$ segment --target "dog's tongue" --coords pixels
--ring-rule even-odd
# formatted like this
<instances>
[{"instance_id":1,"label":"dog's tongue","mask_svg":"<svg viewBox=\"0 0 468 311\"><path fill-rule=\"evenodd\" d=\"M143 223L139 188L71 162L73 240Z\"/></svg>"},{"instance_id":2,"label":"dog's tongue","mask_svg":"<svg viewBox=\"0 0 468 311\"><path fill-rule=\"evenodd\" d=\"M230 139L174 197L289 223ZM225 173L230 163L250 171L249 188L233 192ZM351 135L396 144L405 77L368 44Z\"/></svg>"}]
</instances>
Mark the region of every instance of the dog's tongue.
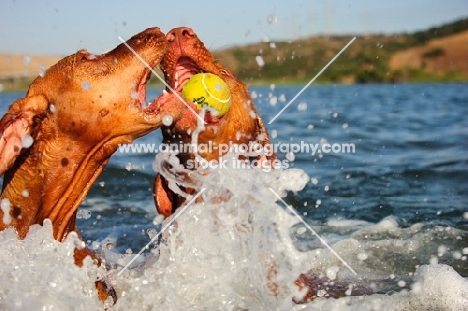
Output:
<instances>
[{"instance_id":1,"label":"dog's tongue","mask_svg":"<svg viewBox=\"0 0 468 311\"><path fill-rule=\"evenodd\" d=\"M177 93L179 96L173 93L169 93L165 91L159 96L155 99L152 104L148 106L145 110L146 113L159 113L164 106L179 107L183 107L180 109L184 109L184 105L188 105L192 106L192 108L196 113L197 109L196 106L187 102L183 105L181 105L181 100L183 97L181 93ZM207 124L212 124L217 123L221 120L219 118L209 113L204 113L204 119Z\"/></svg>"},{"instance_id":2,"label":"dog's tongue","mask_svg":"<svg viewBox=\"0 0 468 311\"><path fill-rule=\"evenodd\" d=\"M145 112L147 113L151 113L158 112L160 110L162 102L161 99L162 95L159 97L155 98L153 102L148 106L146 107Z\"/></svg>"},{"instance_id":3,"label":"dog's tongue","mask_svg":"<svg viewBox=\"0 0 468 311\"><path fill-rule=\"evenodd\" d=\"M143 108L146 107L146 82L147 76L144 76L140 82L137 88L137 92L139 101Z\"/></svg>"},{"instance_id":4,"label":"dog's tongue","mask_svg":"<svg viewBox=\"0 0 468 311\"><path fill-rule=\"evenodd\" d=\"M153 103L148 106L145 110L146 113L160 113L164 106L171 108L178 109L184 109L186 105L190 105L194 111L198 111L197 110L196 106L187 102L184 105L181 101L183 98L181 93L177 93L177 95L173 93L169 93L164 91L160 96L154 99ZM204 119L207 124L212 124L220 122L220 119L213 115L209 113L204 113ZM180 108L174 108L178 106Z\"/></svg>"},{"instance_id":5,"label":"dog's tongue","mask_svg":"<svg viewBox=\"0 0 468 311\"><path fill-rule=\"evenodd\" d=\"M138 95L140 103L142 103L142 105L146 105L146 87L139 87L138 91Z\"/></svg>"},{"instance_id":6,"label":"dog's tongue","mask_svg":"<svg viewBox=\"0 0 468 311\"><path fill-rule=\"evenodd\" d=\"M206 113L204 117L205 122L208 123L215 123L219 122L219 118L216 117L209 113Z\"/></svg>"},{"instance_id":7,"label":"dog's tongue","mask_svg":"<svg viewBox=\"0 0 468 311\"><path fill-rule=\"evenodd\" d=\"M180 102L180 98L179 100L174 94L164 91L159 97L155 98L151 105L148 106L145 111L148 113L158 113L164 105L171 105L175 107L179 107L180 106L178 103L174 103L174 101Z\"/></svg>"}]
</instances>

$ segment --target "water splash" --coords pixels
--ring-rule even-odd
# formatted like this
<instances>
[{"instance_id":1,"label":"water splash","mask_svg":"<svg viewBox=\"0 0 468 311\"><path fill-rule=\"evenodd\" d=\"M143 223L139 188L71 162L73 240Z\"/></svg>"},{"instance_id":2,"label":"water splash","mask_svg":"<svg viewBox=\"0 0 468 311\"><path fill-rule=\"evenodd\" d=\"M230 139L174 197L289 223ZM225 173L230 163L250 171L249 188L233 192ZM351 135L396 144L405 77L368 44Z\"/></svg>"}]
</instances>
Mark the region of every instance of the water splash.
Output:
<instances>
[{"instance_id":1,"label":"water splash","mask_svg":"<svg viewBox=\"0 0 468 311\"><path fill-rule=\"evenodd\" d=\"M294 260L300 261L302 254L293 248L289 235L289 228L298 221L277 204L275 196L269 191L270 187L283 194L289 189L297 190L303 187L307 180L301 185L297 185L298 176L304 173L299 170L286 173L280 170L268 173L252 168L245 170L236 169L234 164L232 167L204 172L202 176L191 173L190 178L199 178L198 182L207 190L203 194L203 202L190 206L163 235L162 242L152 255L159 258L152 266L146 266L142 271L147 282L143 288L140 281L131 280L132 288L138 286L139 307L155 304L155 299L161 308L174 310L195 308L201 305L206 309L219 309L221 303L226 310L256 306L260 309L275 309L286 305L290 310L293 283L299 272L295 270ZM157 154L155 167L161 167L165 161L177 165L169 154ZM183 168L175 166L179 176L187 173ZM130 305L137 306L133 296ZM135 271L129 271L125 279L130 275Z\"/></svg>"},{"instance_id":2,"label":"water splash","mask_svg":"<svg viewBox=\"0 0 468 311\"><path fill-rule=\"evenodd\" d=\"M34 139L30 135L26 135L22 137L22 147L24 148L28 148L34 143Z\"/></svg>"},{"instance_id":3,"label":"water splash","mask_svg":"<svg viewBox=\"0 0 468 311\"><path fill-rule=\"evenodd\" d=\"M41 64L40 67L39 71L39 75L40 77L44 77L46 70L46 68L44 64Z\"/></svg>"},{"instance_id":4,"label":"water splash","mask_svg":"<svg viewBox=\"0 0 468 311\"><path fill-rule=\"evenodd\" d=\"M8 198L3 198L0 203L0 207L3 213L3 218L2 220L5 225L9 225L11 223L10 208L10 202Z\"/></svg>"},{"instance_id":5,"label":"water splash","mask_svg":"<svg viewBox=\"0 0 468 311\"><path fill-rule=\"evenodd\" d=\"M259 55L258 54L255 58L256 61L259 67L263 67L265 64L263 57Z\"/></svg>"},{"instance_id":6,"label":"water splash","mask_svg":"<svg viewBox=\"0 0 468 311\"><path fill-rule=\"evenodd\" d=\"M81 84L83 90L87 91L88 90L92 87L91 86L90 82L86 81L82 82L82 86Z\"/></svg>"},{"instance_id":7,"label":"water splash","mask_svg":"<svg viewBox=\"0 0 468 311\"><path fill-rule=\"evenodd\" d=\"M78 239L76 234L70 234L65 242L61 243L53 239L52 232L52 226L50 220L45 220L43 226L36 225L32 226L26 238L21 242L12 228L0 232L0 239L2 246L2 256L0 256L0 274L4 280L0 286L0 310L7 310L102 310L103 305L98 299L93 280L97 279L104 273L104 269L96 267L90 258L85 259L81 269L74 264L73 249L82 243Z\"/></svg>"},{"instance_id":8,"label":"water splash","mask_svg":"<svg viewBox=\"0 0 468 311\"><path fill-rule=\"evenodd\" d=\"M94 287L94 281L104 276L116 289L120 299L107 310L153 309L155 305L164 310L240 310L302 310L306 307L328 310L407 310L433 309L446 310L466 309L468 298L468 282L449 266L438 264L416 267L415 263L425 262L422 256L443 254L445 258L451 249L461 254L452 258L453 263L466 261L466 235L463 231L447 227L426 227L420 224L402 228L397 218L387 218L376 224L353 220L337 219L331 220L323 227L313 226L316 231L358 271L357 279L352 279L348 270L309 233L297 220L278 205L268 187L284 195L289 191L300 191L302 185L291 182L300 179L300 170L273 171L268 173L253 168L242 170L230 168L224 170L212 170L199 181L207 190L203 194L203 201L189 207L164 234L160 244L151 246L148 254L137 261L118 278L117 273L135 254L117 254L113 248L116 241L102 242L107 263L112 268L107 272L93 264L89 258L81 269L73 264L73 248L82 244L73 233L62 244L53 239L51 222L46 220L43 227L36 225L31 228L25 240L20 241L11 228L0 232L0 242L3 250L0 256L0 274L4 280L0 285L0 310L33 309L62 310L103 310ZM319 298L305 305L291 305L292 283L298 274L307 272L311 275L328 278L331 283L349 279L355 284L376 285L382 294L334 299ZM355 286L346 290L346 295L354 294ZM168 160L163 153L156 161ZM152 230L146 233L152 237L156 231ZM131 249L139 249L139 245L131 245ZM325 289L320 295L328 295Z\"/></svg>"}]
</instances>

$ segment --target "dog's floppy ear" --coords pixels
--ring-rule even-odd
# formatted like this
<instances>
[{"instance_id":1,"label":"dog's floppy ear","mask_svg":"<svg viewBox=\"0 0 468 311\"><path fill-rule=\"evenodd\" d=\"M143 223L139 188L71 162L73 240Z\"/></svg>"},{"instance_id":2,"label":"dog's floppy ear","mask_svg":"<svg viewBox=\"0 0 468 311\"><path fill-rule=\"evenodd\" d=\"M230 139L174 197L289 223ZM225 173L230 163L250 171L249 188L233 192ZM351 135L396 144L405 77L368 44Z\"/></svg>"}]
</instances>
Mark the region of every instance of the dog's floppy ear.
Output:
<instances>
[{"instance_id":1,"label":"dog's floppy ear","mask_svg":"<svg viewBox=\"0 0 468 311\"><path fill-rule=\"evenodd\" d=\"M35 117L42 116L44 115L48 107L48 101L44 96L39 95L22 98L16 101L10 106L9 110L0 121L0 176L4 174L14 163L16 159L20 154L23 149L29 147L30 141L28 144L26 137L34 132L35 121Z\"/></svg>"}]
</instances>

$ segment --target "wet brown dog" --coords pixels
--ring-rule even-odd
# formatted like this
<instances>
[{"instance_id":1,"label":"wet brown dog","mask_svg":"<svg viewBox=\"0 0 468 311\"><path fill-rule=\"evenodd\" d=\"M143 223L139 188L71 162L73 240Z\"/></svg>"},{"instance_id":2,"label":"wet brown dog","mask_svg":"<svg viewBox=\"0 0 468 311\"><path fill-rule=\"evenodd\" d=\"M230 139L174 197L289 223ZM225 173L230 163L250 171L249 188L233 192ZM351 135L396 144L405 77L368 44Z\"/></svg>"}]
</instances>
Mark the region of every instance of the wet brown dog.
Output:
<instances>
[{"instance_id":1,"label":"wet brown dog","mask_svg":"<svg viewBox=\"0 0 468 311\"><path fill-rule=\"evenodd\" d=\"M269 143L269 137L261 119L256 110L246 85L236 78L231 72L216 61L192 29L184 27L172 29L166 36L169 43L169 48L161 63L161 68L164 73L166 81L173 90L180 94L182 88L192 75L199 73L211 73L220 77L230 88L232 104L228 112L220 118L205 113L204 128L198 135L198 144L211 144L212 148L200 154L206 161L217 161L222 154L220 145L257 143L263 146ZM183 144L187 145L191 143L192 136L197 128L199 120L193 112L198 110L192 102L186 102L191 109L185 109L183 116L171 125L162 127L163 143L179 145ZM167 180L158 173L154 186L155 201L158 211L166 217L172 214L185 200L169 189ZM177 155L182 165L187 166L188 161L194 161L194 154L190 152L182 152ZM259 155L257 161L267 161L269 165L276 160L276 156L271 152L268 156ZM168 89L169 94L161 96L171 98L174 103L180 100L171 94L172 90ZM184 187L183 191L187 192L193 191Z\"/></svg>"},{"instance_id":2,"label":"wet brown dog","mask_svg":"<svg viewBox=\"0 0 468 311\"><path fill-rule=\"evenodd\" d=\"M52 221L54 239L62 242L70 232L78 232L75 223L77 209L90 188L120 144L128 143L160 127L163 115L170 115L175 121L181 116L183 103L164 104L164 98L146 107L146 84L151 72L125 44L121 44L113 50L103 55L93 55L84 50L63 59L46 71L45 75L33 81L25 97L14 102L0 121L0 175L5 174L1 197L2 207L0 211L0 230L13 226L21 239L25 237L31 225L40 224L47 218ZM150 28L128 39L127 44L148 64L154 67L160 62L167 49L167 37L157 28ZM87 255L95 256L86 248L75 251L75 263L80 266Z\"/></svg>"}]
</instances>

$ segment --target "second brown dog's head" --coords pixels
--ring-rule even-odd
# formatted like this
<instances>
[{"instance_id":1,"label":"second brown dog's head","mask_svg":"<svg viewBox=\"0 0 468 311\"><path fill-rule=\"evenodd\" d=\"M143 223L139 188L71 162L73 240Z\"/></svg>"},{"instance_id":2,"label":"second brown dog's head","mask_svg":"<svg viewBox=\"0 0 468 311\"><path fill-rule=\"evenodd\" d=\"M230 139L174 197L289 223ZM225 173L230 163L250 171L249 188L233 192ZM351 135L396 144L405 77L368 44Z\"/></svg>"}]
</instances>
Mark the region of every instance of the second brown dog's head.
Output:
<instances>
[{"instance_id":1,"label":"second brown dog's head","mask_svg":"<svg viewBox=\"0 0 468 311\"><path fill-rule=\"evenodd\" d=\"M211 141L215 147L219 144L231 142L235 144L244 144L254 141L261 143L268 142L268 135L261 119L257 112L246 85L236 78L231 71L215 60L212 55L205 47L203 43L191 28L183 27L170 30L166 36L169 43L169 49L161 63L161 68L164 72L166 81L176 92L180 92L192 75L199 73L211 73L217 75L228 85L231 95L232 105L228 112L220 118L206 114L204 130L199 134L199 142ZM190 141L190 137L196 128L198 120L191 110L187 109L181 119L170 127L163 128L164 138L168 139L175 134L186 143ZM201 155L208 160L218 160L219 153L217 149L213 152ZM188 104L196 111L196 106L188 101Z\"/></svg>"},{"instance_id":2,"label":"second brown dog's head","mask_svg":"<svg viewBox=\"0 0 468 311\"><path fill-rule=\"evenodd\" d=\"M163 116L170 115L175 121L181 116L183 105L175 103L167 106L162 99L150 105L146 104L146 84L151 71L142 61L153 67L159 63L167 49L167 40L158 28L150 28L136 35L110 52L100 55L93 55L84 50L63 59L49 69L32 83L26 96L12 104L9 110L0 121L0 174L5 173L4 186L1 199L8 199L9 209L5 214L0 210L0 229L11 226L16 228L20 236L24 237L30 225L42 222L46 217L52 220L55 238L61 240L71 231L75 229L75 213L87 192L119 144L129 143L135 139L161 126Z\"/></svg>"},{"instance_id":3,"label":"second brown dog's head","mask_svg":"<svg viewBox=\"0 0 468 311\"><path fill-rule=\"evenodd\" d=\"M211 145L211 149L203 151L199 150L199 155L208 161L218 161L220 156L224 156L227 152L226 148L220 148L221 145L227 146L232 144L245 145L252 143L263 145L269 144L269 137L261 118L258 114L246 85L239 80L223 65L216 61L192 29L183 27L173 29L166 34L169 45L167 52L161 63L161 68L164 73L166 81L170 87L167 94L161 97L172 98L173 103L181 101L173 93L180 93L183 87L193 75L200 73L210 73L218 76L226 83L230 90L232 104L228 112L219 118L205 113L204 129L196 135L198 144ZM182 117L171 125L162 127L163 142L167 144L191 144L193 135L199 126L200 121L196 114L197 108L192 102L186 102L191 109L185 109ZM159 174L156 179L155 186L155 202L160 213L168 216L184 201L169 189L167 181ZM177 155L183 165L194 159L194 154L190 152L181 152ZM267 157L263 156L255 158L258 164L266 160L271 163L277 158L273 153Z\"/></svg>"}]
</instances>

